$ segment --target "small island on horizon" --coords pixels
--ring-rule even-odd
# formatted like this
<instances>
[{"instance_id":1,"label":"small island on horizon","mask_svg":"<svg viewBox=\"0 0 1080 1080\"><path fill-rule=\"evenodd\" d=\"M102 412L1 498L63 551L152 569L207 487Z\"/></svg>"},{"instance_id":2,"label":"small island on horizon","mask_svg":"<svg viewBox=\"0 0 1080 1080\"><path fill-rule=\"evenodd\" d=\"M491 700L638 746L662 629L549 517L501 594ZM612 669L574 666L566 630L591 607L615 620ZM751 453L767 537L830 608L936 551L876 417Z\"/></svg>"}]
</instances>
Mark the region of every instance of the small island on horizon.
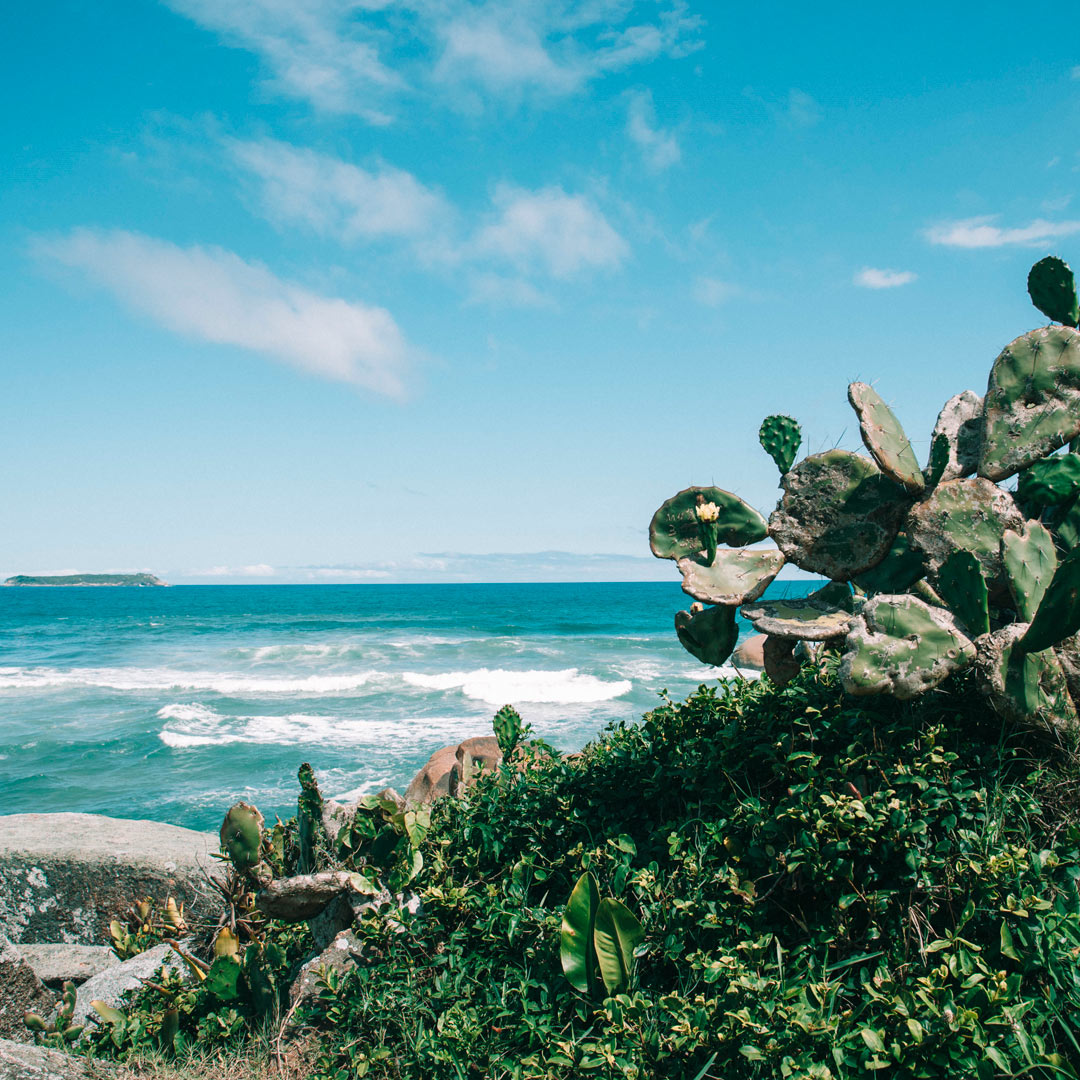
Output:
<instances>
[{"instance_id":1,"label":"small island on horizon","mask_svg":"<svg viewBox=\"0 0 1080 1080\"><path fill-rule=\"evenodd\" d=\"M133 574L79 574L52 576L15 575L6 579L2 584L9 586L54 587L59 586L104 586L167 587L168 583L149 573L135 573Z\"/></svg>"}]
</instances>

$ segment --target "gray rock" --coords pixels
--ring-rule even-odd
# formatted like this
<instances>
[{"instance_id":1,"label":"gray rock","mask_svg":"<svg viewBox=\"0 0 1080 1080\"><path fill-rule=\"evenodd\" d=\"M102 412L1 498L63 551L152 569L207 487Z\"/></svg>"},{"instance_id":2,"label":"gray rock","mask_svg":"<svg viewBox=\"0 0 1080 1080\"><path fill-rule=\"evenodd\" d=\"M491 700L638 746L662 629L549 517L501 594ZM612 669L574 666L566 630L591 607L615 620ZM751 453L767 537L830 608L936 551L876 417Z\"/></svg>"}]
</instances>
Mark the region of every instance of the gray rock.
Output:
<instances>
[{"instance_id":1,"label":"gray rock","mask_svg":"<svg viewBox=\"0 0 1080 1080\"><path fill-rule=\"evenodd\" d=\"M109 968L117 965L121 962L110 947L69 944L43 944L19 943L18 951L43 983L61 985L68 980L79 984Z\"/></svg>"},{"instance_id":2,"label":"gray rock","mask_svg":"<svg viewBox=\"0 0 1080 1080\"><path fill-rule=\"evenodd\" d=\"M121 996L128 990L139 987L145 979L151 978L156 970L163 965L186 976L190 974L188 967L173 949L165 944L160 944L97 974L78 987L73 1023L83 1023L92 1011L90 1002L96 999L114 1007L121 1007Z\"/></svg>"},{"instance_id":3,"label":"gray rock","mask_svg":"<svg viewBox=\"0 0 1080 1080\"><path fill-rule=\"evenodd\" d=\"M88 1080L113 1076L114 1068L99 1061L92 1062L57 1051L31 1045L26 1045L0 1038L0 1080Z\"/></svg>"},{"instance_id":4,"label":"gray rock","mask_svg":"<svg viewBox=\"0 0 1080 1080\"><path fill-rule=\"evenodd\" d=\"M202 867L212 865L208 855L219 847L217 836L155 822L116 819L87 813L0 815L0 929L12 942L102 944L108 942L108 922L146 894L162 901L169 895L186 905L188 915L198 918L209 915L218 907L207 887Z\"/></svg>"},{"instance_id":5,"label":"gray rock","mask_svg":"<svg viewBox=\"0 0 1080 1080\"><path fill-rule=\"evenodd\" d=\"M45 988L31 967L6 938L0 935L0 1038L29 1042L33 1039L24 1022L24 1013L29 1010L44 1016L50 1012L57 996Z\"/></svg>"},{"instance_id":6,"label":"gray rock","mask_svg":"<svg viewBox=\"0 0 1080 1080\"><path fill-rule=\"evenodd\" d=\"M290 1003L294 1008L307 1002L317 994L320 986L320 979L325 971L332 970L343 973L355 964L362 951L362 942L352 930L344 930L336 935L324 949L302 966L290 990Z\"/></svg>"}]
</instances>

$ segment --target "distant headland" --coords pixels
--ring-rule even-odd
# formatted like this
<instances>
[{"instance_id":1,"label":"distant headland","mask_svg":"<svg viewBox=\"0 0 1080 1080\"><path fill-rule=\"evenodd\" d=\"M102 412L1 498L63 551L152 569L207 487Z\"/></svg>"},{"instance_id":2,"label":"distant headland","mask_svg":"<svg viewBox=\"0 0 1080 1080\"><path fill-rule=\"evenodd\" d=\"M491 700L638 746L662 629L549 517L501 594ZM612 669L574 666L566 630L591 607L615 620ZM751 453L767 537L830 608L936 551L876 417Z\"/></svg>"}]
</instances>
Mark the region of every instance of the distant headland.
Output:
<instances>
[{"instance_id":1,"label":"distant headland","mask_svg":"<svg viewBox=\"0 0 1080 1080\"><path fill-rule=\"evenodd\" d=\"M78 574L55 576L42 576L16 575L8 578L2 583L6 586L110 586L166 587L168 583L148 573L137 573L133 574Z\"/></svg>"}]
</instances>

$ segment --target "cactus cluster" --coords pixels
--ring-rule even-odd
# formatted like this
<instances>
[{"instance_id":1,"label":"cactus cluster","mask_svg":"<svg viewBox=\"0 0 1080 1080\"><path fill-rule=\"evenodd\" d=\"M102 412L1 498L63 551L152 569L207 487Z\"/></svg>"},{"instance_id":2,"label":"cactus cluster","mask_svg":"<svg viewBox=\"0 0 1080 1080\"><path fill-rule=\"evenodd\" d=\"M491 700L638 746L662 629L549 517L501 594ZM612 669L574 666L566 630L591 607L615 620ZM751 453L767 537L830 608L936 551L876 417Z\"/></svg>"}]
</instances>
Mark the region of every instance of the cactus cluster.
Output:
<instances>
[{"instance_id":1,"label":"cactus cluster","mask_svg":"<svg viewBox=\"0 0 1080 1080\"><path fill-rule=\"evenodd\" d=\"M60 1000L55 1013L49 1021L34 1012L24 1012L24 1021L36 1044L56 1049L68 1049L77 1042L84 1029L83 1025L73 1023L77 995L75 984L69 981L63 984Z\"/></svg>"},{"instance_id":2,"label":"cactus cluster","mask_svg":"<svg viewBox=\"0 0 1080 1080\"><path fill-rule=\"evenodd\" d=\"M798 423L788 416L769 416L760 426L759 441L781 470L782 499L767 521L736 494L715 487L687 488L659 507L649 528L653 554L675 561L694 606L675 615L676 633L686 649L704 663L718 666L729 657L737 641L737 610L766 636L767 673L783 683L798 667L798 642L823 643L841 652L840 674L851 694L889 693L904 700L924 692L958 671L972 671L999 712L1075 739L1080 732L1080 444L1080 308L1071 269L1052 255L1033 266L1027 284L1033 304L1056 324L1027 332L1005 347L992 365L984 397L968 390L946 401L930 437L928 461L922 467L900 422L876 390L863 382L852 383L848 391L868 456L837 449L795 460L802 439ZM820 591L800 600L759 600L786 561L830 580ZM777 550L752 546L769 536ZM1003 486L1015 476L1015 492Z\"/></svg>"}]
</instances>

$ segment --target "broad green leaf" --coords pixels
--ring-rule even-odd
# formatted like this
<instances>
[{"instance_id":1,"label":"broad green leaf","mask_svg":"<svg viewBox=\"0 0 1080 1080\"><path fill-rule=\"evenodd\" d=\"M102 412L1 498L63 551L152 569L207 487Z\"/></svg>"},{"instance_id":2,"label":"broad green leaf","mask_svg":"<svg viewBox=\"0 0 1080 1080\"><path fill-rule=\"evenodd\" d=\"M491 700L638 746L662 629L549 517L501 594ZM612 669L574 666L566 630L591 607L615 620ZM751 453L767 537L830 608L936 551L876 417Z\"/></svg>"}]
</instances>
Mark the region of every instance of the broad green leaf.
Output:
<instances>
[{"instance_id":1,"label":"broad green leaf","mask_svg":"<svg viewBox=\"0 0 1080 1080\"><path fill-rule=\"evenodd\" d=\"M634 950L644 937L644 931L635 915L618 899L608 898L600 902L595 919L594 934L595 951L605 988L609 996L619 993L628 987L633 961Z\"/></svg>"},{"instance_id":2,"label":"broad green leaf","mask_svg":"<svg viewBox=\"0 0 1080 1080\"><path fill-rule=\"evenodd\" d=\"M237 984L241 969L240 963L235 956L219 956L214 961L210 968L203 985L206 990L223 1002L229 1002L237 999L239 995Z\"/></svg>"},{"instance_id":3,"label":"broad green leaf","mask_svg":"<svg viewBox=\"0 0 1080 1080\"><path fill-rule=\"evenodd\" d=\"M96 999L91 1001L90 1005L102 1020L110 1024L115 1024L122 1023L126 1018L125 1014L120 1010L108 1005L106 1002Z\"/></svg>"},{"instance_id":4,"label":"broad green leaf","mask_svg":"<svg viewBox=\"0 0 1080 1080\"><path fill-rule=\"evenodd\" d=\"M1000 929L1000 949L1003 955L1015 960L1019 961L1021 958L1015 947L1012 935L1007 923L1003 920Z\"/></svg>"},{"instance_id":5,"label":"broad green leaf","mask_svg":"<svg viewBox=\"0 0 1080 1080\"><path fill-rule=\"evenodd\" d=\"M564 911L561 930L560 957L565 976L574 988L584 993L588 993L595 977L595 959L592 942L599 901L598 887L595 879L591 873L584 873L579 879L574 888Z\"/></svg>"},{"instance_id":6,"label":"broad green leaf","mask_svg":"<svg viewBox=\"0 0 1080 1080\"><path fill-rule=\"evenodd\" d=\"M885 1045L880 1035L874 1029L864 1028L859 1033L867 1047L871 1050L879 1053L885 1051Z\"/></svg>"}]
</instances>

